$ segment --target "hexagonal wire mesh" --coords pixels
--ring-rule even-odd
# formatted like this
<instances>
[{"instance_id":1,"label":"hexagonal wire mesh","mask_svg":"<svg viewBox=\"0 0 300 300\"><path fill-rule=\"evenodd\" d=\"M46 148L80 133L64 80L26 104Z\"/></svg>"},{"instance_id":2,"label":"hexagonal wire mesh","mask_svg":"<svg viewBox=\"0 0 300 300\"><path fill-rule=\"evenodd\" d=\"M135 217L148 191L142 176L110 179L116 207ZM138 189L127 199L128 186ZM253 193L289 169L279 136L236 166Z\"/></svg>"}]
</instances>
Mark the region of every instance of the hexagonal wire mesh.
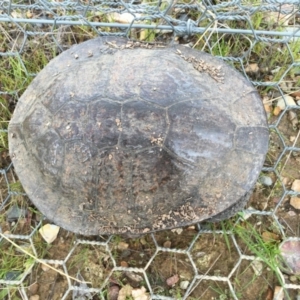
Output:
<instances>
[{"instance_id":1,"label":"hexagonal wire mesh","mask_svg":"<svg viewBox=\"0 0 300 300\"><path fill-rule=\"evenodd\" d=\"M299 235L298 224L300 164L299 119L300 89L300 4L297 0L231 1L157 1L153 0L105 1L43 1L0 1L0 50L1 78L0 83L1 123L1 175L0 224L1 228L0 251L0 299L36 299L36 294L45 299L134 299L299 299L300 280L287 269L281 271L278 256L278 243L287 237L296 242ZM79 43L98 35L117 35L147 42L183 43L220 57L241 71L257 88L261 94L268 117L270 129L270 145L264 168L247 208L240 215L227 221L213 224L200 224L179 230L168 231L144 236L134 239L126 239L119 236L99 237L81 237L60 229L58 238L50 245L44 242L37 230L47 222L29 201L22 190L9 159L7 137L7 125L16 102L33 77L52 58L75 43Z\"/></svg>"}]
</instances>

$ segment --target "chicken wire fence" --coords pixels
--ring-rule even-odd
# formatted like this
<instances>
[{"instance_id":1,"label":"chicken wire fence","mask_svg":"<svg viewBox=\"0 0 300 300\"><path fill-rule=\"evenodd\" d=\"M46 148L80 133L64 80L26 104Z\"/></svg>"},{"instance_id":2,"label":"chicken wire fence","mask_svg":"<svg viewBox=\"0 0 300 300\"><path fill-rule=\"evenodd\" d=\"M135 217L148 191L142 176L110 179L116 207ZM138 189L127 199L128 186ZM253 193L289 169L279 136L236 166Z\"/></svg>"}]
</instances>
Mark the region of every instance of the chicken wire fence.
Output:
<instances>
[{"instance_id":1,"label":"chicken wire fence","mask_svg":"<svg viewBox=\"0 0 300 300\"><path fill-rule=\"evenodd\" d=\"M300 204L298 200L300 160L299 121L300 90L300 2L295 0L235 1L157 1L153 0L137 1L82 1L13 0L0 2L0 52L1 78L0 82L1 116L1 140L0 259L0 299L39 299L79 299L300 299L299 268L297 255L299 249L293 250L292 264L279 269L280 261L272 256L279 248L279 243L284 240L293 246L297 245L299 233L298 229ZM50 246L43 241L38 231L47 222L32 205L20 188L8 156L7 129L9 118L18 99L36 73L52 58L72 45L92 38L98 35L123 36L148 43L179 43L208 52L225 60L243 73L257 87L262 97L270 126L270 145L265 164L247 209L227 223L205 224L153 234L130 240L118 236L100 237L88 237L76 236L61 229L58 237Z\"/></svg>"}]
</instances>

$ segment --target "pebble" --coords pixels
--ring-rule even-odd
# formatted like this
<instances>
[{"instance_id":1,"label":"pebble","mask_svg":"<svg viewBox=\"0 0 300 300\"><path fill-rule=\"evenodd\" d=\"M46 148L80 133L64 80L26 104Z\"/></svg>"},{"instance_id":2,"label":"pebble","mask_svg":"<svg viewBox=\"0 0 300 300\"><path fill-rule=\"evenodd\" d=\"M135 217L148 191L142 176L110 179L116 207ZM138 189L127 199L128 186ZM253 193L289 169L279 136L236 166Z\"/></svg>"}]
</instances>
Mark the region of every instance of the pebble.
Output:
<instances>
[{"instance_id":1,"label":"pebble","mask_svg":"<svg viewBox=\"0 0 300 300\"><path fill-rule=\"evenodd\" d=\"M300 198L299 198L295 196L296 197L291 197L290 201L290 205L294 207L296 209L300 209Z\"/></svg>"},{"instance_id":2,"label":"pebble","mask_svg":"<svg viewBox=\"0 0 300 300\"><path fill-rule=\"evenodd\" d=\"M44 272L46 272L50 269L47 265L43 264L41 264L41 267Z\"/></svg>"},{"instance_id":3,"label":"pebble","mask_svg":"<svg viewBox=\"0 0 300 300\"><path fill-rule=\"evenodd\" d=\"M285 299L282 297L284 297L283 288L279 286L276 286L274 290L273 300L281 300Z\"/></svg>"},{"instance_id":4,"label":"pebble","mask_svg":"<svg viewBox=\"0 0 300 300\"><path fill-rule=\"evenodd\" d=\"M11 207L10 207L7 212L7 221L10 222L18 220L20 218L24 218L26 214L26 210L22 208L20 208L16 205L15 205Z\"/></svg>"},{"instance_id":5,"label":"pebble","mask_svg":"<svg viewBox=\"0 0 300 300\"><path fill-rule=\"evenodd\" d=\"M56 225L52 224L47 224L43 226L39 229L39 232L46 242L50 244L51 243L57 238L58 233L60 229L60 227Z\"/></svg>"},{"instance_id":6,"label":"pebble","mask_svg":"<svg viewBox=\"0 0 300 300\"><path fill-rule=\"evenodd\" d=\"M172 286L176 284L179 280L179 278L178 274L176 274L172 276L167 279L166 282L168 286Z\"/></svg>"},{"instance_id":7,"label":"pebble","mask_svg":"<svg viewBox=\"0 0 300 300\"><path fill-rule=\"evenodd\" d=\"M40 299L39 295L32 295L34 296L30 296L29 300L39 300Z\"/></svg>"},{"instance_id":8,"label":"pebble","mask_svg":"<svg viewBox=\"0 0 300 300\"><path fill-rule=\"evenodd\" d=\"M163 247L167 248L171 248L171 242L172 241L168 240L164 242Z\"/></svg>"},{"instance_id":9,"label":"pebble","mask_svg":"<svg viewBox=\"0 0 300 300\"><path fill-rule=\"evenodd\" d=\"M128 267L128 263L125 261L121 261L120 264L121 267Z\"/></svg>"},{"instance_id":10,"label":"pebble","mask_svg":"<svg viewBox=\"0 0 300 300\"><path fill-rule=\"evenodd\" d=\"M5 280L17 280L22 273L23 272L17 271L10 271L6 273L5 276Z\"/></svg>"},{"instance_id":11,"label":"pebble","mask_svg":"<svg viewBox=\"0 0 300 300\"><path fill-rule=\"evenodd\" d=\"M183 231L183 229L181 228L174 228L176 229L172 229L171 231L178 234L179 236Z\"/></svg>"},{"instance_id":12,"label":"pebble","mask_svg":"<svg viewBox=\"0 0 300 300\"><path fill-rule=\"evenodd\" d=\"M125 272L126 277L133 281L133 282L138 283L142 281L143 281L143 277L142 276L132 272Z\"/></svg>"},{"instance_id":13,"label":"pebble","mask_svg":"<svg viewBox=\"0 0 300 300\"><path fill-rule=\"evenodd\" d=\"M278 235L272 232L266 231L262 233L262 238L264 242L271 242L278 241L280 239L279 235Z\"/></svg>"},{"instance_id":14,"label":"pebble","mask_svg":"<svg viewBox=\"0 0 300 300\"><path fill-rule=\"evenodd\" d=\"M297 277L295 275L291 275L289 278L289 280L293 283L297 282Z\"/></svg>"},{"instance_id":15,"label":"pebble","mask_svg":"<svg viewBox=\"0 0 300 300\"><path fill-rule=\"evenodd\" d=\"M29 293L35 295L37 293L39 286L37 282L36 282L32 284L28 287L28 290L31 292Z\"/></svg>"},{"instance_id":16,"label":"pebble","mask_svg":"<svg viewBox=\"0 0 300 300\"><path fill-rule=\"evenodd\" d=\"M263 185L267 186L271 186L273 183L273 181L271 177L267 176L261 176L260 179L260 183Z\"/></svg>"},{"instance_id":17,"label":"pebble","mask_svg":"<svg viewBox=\"0 0 300 300\"><path fill-rule=\"evenodd\" d=\"M282 259L282 264L279 266L286 272L284 273L288 273L291 275L300 275L300 239L290 238L292 239L287 239L283 241L279 247L280 252Z\"/></svg>"},{"instance_id":18,"label":"pebble","mask_svg":"<svg viewBox=\"0 0 300 300\"><path fill-rule=\"evenodd\" d=\"M260 276L262 274L263 266L262 262L258 260L256 260L256 259L252 261L251 264L250 264L256 276Z\"/></svg>"},{"instance_id":19,"label":"pebble","mask_svg":"<svg viewBox=\"0 0 300 300\"><path fill-rule=\"evenodd\" d=\"M300 192L300 180L298 179L294 180L294 181L292 185L291 189L297 192Z\"/></svg>"},{"instance_id":20,"label":"pebble","mask_svg":"<svg viewBox=\"0 0 300 300\"><path fill-rule=\"evenodd\" d=\"M120 243L119 241L117 248L122 251L126 250L127 248L128 250L129 244L121 241Z\"/></svg>"},{"instance_id":21,"label":"pebble","mask_svg":"<svg viewBox=\"0 0 300 300\"><path fill-rule=\"evenodd\" d=\"M284 98L283 97L280 98L277 103L277 107L278 107L282 110L284 110L286 108L286 104L289 106L295 106L296 104L293 97L292 97L288 95L284 95ZM284 99L285 97L286 102L287 103L285 103Z\"/></svg>"},{"instance_id":22,"label":"pebble","mask_svg":"<svg viewBox=\"0 0 300 300\"><path fill-rule=\"evenodd\" d=\"M180 288L184 290L186 290L188 287L190 282L188 281L181 281L180 284Z\"/></svg>"},{"instance_id":23,"label":"pebble","mask_svg":"<svg viewBox=\"0 0 300 300\"><path fill-rule=\"evenodd\" d=\"M291 217L293 217L297 215L294 211L288 211L288 213L287 214Z\"/></svg>"}]
</instances>

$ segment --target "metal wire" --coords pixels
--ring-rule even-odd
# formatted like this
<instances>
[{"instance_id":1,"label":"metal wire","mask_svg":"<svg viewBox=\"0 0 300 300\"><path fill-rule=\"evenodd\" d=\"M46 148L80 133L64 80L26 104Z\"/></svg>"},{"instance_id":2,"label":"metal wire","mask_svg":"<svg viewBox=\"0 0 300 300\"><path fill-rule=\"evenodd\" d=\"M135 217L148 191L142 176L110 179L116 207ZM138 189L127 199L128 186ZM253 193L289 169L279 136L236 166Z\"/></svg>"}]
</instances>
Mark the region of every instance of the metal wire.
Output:
<instances>
[{"instance_id":1,"label":"metal wire","mask_svg":"<svg viewBox=\"0 0 300 300\"><path fill-rule=\"evenodd\" d=\"M281 78L273 82L249 80L258 88L266 87L278 89L280 95L284 95L280 85L290 70L300 68L300 62L296 60L293 52L290 48L290 42L300 38L300 24L291 26L284 22L285 18L294 19L300 18L300 1L296 0L228 1L214 1L206 0L187 3L174 0L142 1L137 0L117 1L87 0L52 1L48 0L24 1L9 0L0 2L0 27L9 24L11 29L18 31L18 35L12 35L5 33L12 38L11 47L2 51L0 46L0 59L8 56L17 58L28 75L35 75L27 71L22 59L22 54L26 49L27 43L34 37L51 37L60 50L64 50L64 44L59 35L59 31L66 26L85 26L92 29L97 35L131 36L132 30L143 29L171 33L173 38L178 37L202 36L205 40L207 35L217 35L246 36L251 42L247 53L240 53L235 56L220 56L228 62L239 64L247 77L244 66L247 62L246 57L257 43L261 42L280 45L287 48L290 54L290 62L286 72L282 74ZM230 292L230 299L239 299L232 281L234 274L243 261L253 261L258 260L257 256L245 254L235 236L231 231L213 231L198 224L198 231L194 238L186 245L185 249L167 248L159 245L154 234L150 234L155 250L151 257L143 267L137 268L118 266L114 257L111 245L112 236L103 242L78 238L72 248L64 259L57 260L45 259L45 263L61 266L68 274L68 261L79 245L92 245L96 247L102 247L109 257L112 263L112 269L103 282L102 286L84 287L77 286L73 281L68 278L68 287L61 299L69 299L73 291L80 291L84 293L97 293L102 299L106 299L103 291L107 286L109 278L114 272L133 272L141 275L144 279L146 288L150 295L151 299L176 299L161 295L154 290L148 277L148 270L160 252L178 255L184 255L191 266L194 275L181 299L188 299L195 288L204 280L226 283ZM230 238L239 257L232 269L227 276L215 276L203 274L199 271L192 252L196 242L203 234L220 235L225 235ZM283 117L290 111L299 110L298 106L287 106L278 119L276 123L270 124L270 129L274 131L283 146L283 151L274 161L272 165L265 166L262 171L275 173L280 178L278 168L287 153L300 151L299 146L288 146L278 128ZM283 193L274 209L269 211L253 209L244 210L243 214L249 214L253 216L266 216L277 224L283 237L286 238L286 232L278 214L287 196L298 194L283 185L280 179ZM263 14L277 13L273 21L277 23L283 22L279 29L275 30L265 29L256 29L251 17L258 13ZM10 165L0 170L0 175L7 192L2 198L0 205L0 213L4 212L5 208L10 202L13 196L21 194L10 190L11 183L8 176L14 167ZM34 266L34 262L18 280L12 280L0 279L3 289L12 286L18 286L23 299L29 299L24 286L24 281ZM14 241L27 240L30 244L34 254L39 255L33 238L42 223L42 219L27 235L11 234L6 235ZM300 285L288 283L282 272L278 269L284 289L293 289L300 290ZM112 16L115 12L119 18L125 12L130 19L121 23L117 21ZM17 90L3 91L0 84L0 97L4 95L14 95L19 96ZM243 28L231 27L233 23L240 24ZM7 130L4 126L0 133L7 134ZM17 43L17 38L21 39L21 43Z\"/></svg>"}]
</instances>

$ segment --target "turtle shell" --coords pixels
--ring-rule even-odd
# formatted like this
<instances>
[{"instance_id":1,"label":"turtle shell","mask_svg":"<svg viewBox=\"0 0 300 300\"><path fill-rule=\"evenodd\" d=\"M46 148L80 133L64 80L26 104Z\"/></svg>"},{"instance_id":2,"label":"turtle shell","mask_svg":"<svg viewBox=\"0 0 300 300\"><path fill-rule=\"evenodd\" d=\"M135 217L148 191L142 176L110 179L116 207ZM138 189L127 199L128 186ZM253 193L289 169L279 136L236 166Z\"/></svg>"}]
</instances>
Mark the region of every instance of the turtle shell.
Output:
<instances>
[{"instance_id":1,"label":"turtle shell","mask_svg":"<svg viewBox=\"0 0 300 300\"><path fill-rule=\"evenodd\" d=\"M36 206L47 218L66 229L80 234L91 235L119 233L138 234L183 226L206 220L217 220L229 217L245 205L262 167L268 147L269 132L261 99L255 89L242 75L222 61L208 54L179 45L167 47L128 42L125 38L103 37L94 39L73 47L52 60L37 76L19 100L9 127L9 144L11 157L17 174L28 196Z\"/></svg>"}]
</instances>

